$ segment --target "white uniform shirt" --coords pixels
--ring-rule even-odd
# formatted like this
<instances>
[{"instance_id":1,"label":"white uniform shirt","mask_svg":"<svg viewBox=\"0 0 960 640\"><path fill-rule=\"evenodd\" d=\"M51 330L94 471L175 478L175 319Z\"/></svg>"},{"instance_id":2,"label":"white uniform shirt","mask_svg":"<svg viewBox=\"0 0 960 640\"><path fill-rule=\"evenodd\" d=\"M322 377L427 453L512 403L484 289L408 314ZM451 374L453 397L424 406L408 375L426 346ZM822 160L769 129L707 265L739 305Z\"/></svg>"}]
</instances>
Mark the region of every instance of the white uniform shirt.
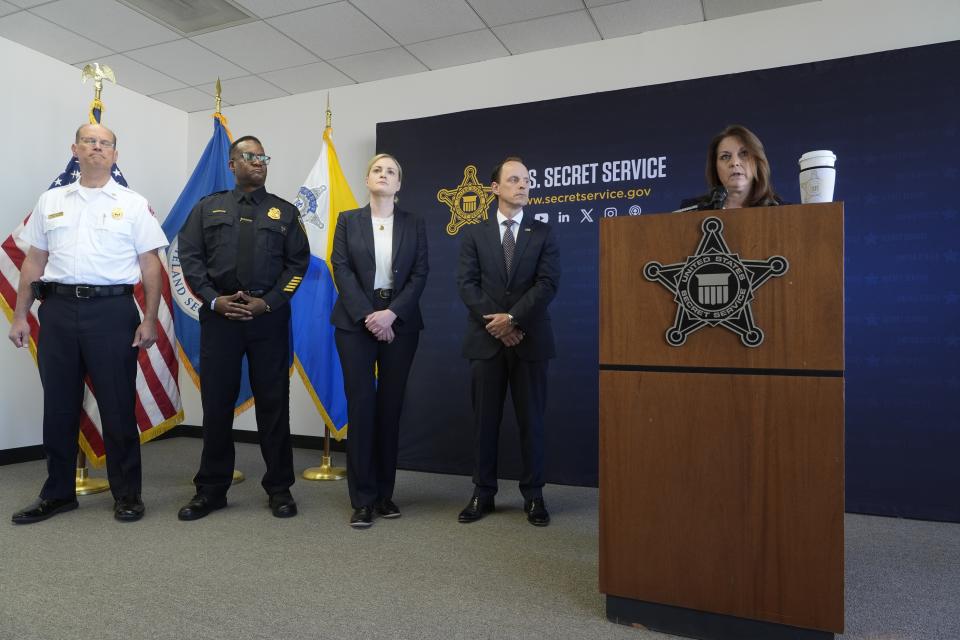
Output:
<instances>
[{"instance_id":1,"label":"white uniform shirt","mask_svg":"<svg viewBox=\"0 0 960 640\"><path fill-rule=\"evenodd\" d=\"M33 246L50 254L42 278L46 282L94 285L135 284L141 280L138 255L168 245L159 223L149 210L146 199L131 189L121 186L111 178L102 189L81 188L79 182L48 190L41 195L26 226L21 234L21 239Z\"/></svg>"},{"instance_id":2,"label":"white uniform shirt","mask_svg":"<svg viewBox=\"0 0 960 640\"><path fill-rule=\"evenodd\" d=\"M394 215L387 217L381 217L371 216L374 236L376 270L374 284L374 289L393 289L392 256L392 246Z\"/></svg>"}]
</instances>

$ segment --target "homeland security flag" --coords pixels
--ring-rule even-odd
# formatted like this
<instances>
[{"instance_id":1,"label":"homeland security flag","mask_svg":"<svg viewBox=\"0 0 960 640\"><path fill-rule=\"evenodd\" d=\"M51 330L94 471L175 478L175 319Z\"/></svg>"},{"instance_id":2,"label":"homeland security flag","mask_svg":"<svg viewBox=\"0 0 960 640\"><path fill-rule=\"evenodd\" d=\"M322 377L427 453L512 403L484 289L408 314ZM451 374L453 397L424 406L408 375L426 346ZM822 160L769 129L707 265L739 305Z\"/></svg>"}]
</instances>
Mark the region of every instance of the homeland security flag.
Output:
<instances>
[{"instance_id":1,"label":"homeland security flag","mask_svg":"<svg viewBox=\"0 0 960 640\"><path fill-rule=\"evenodd\" d=\"M328 125L323 132L321 149L317 161L300 188L294 203L299 209L310 242L311 258L309 268L292 302L292 324L295 364L312 399L334 437L339 440L347 435L346 401L343 388L343 376L334 339L334 327L328 321L337 297L330 260L333 236L339 214L343 211L357 208L357 203L342 172L332 140L332 128Z\"/></svg>"},{"instance_id":2,"label":"homeland security flag","mask_svg":"<svg viewBox=\"0 0 960 640\"><path fill-rule=\"evenodd\" d=\"M171 290L165 280L159 307L157 341L153 348L139 350L136 383L137 393L135 411L141 442L147 442L182 422L184 418L178 384L178 366L174 345L174 325L172 311ZM0 252L0 304L11 323L16 305L21 268L30 245L19 238L29 219L29 214L3 243ZM89 378L86 378L80 422L79 443L92 465L102 467L105 462L105 450L99 411ZM76 182L81 176L77 158L72 156L64 170L48 187L52 189ZM33 308L27 317L31 331L29 349L36 362L36 346L39 333L39 322ZM89 114L90 124L99 124L103 107L99 100L93 100ZM133 293L142 319L145 296L142 283L138 283ZM112 177L119 185L128 185L115 163L112 168Z\"/></svg>"},{"instance_id":3,"label":"homeland security flag","mask_svg":"<svg viewBox=\"0 0 960 640\"><path fill-rule=\"evenodd\" d=\"M164 222L162 226L170 244L168 248L167 263L175 297L174 314L180 357L191 378L199 389L200 383L200 337L199 310L202 302L190 289L182 272L178 250L177 235L194 207L203 197L216 192L234 189L235 179L228 167L231 136L226 126L226 118L218 112L214 114L214 131L195 169ZM240 391L236 402L235 413L239 414L254 404L247 372L247 361L244 357Z\"/></svg>"}]
</instances>

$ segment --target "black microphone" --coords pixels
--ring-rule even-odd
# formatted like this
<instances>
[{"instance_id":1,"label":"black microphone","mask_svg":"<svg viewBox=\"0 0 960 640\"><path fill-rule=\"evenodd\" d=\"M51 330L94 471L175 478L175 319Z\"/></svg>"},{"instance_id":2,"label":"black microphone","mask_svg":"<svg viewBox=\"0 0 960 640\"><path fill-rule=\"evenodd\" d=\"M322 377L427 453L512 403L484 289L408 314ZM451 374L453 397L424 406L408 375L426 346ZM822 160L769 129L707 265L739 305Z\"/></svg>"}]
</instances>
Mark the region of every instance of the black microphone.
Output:
<instances>
[{"instance_id":1,"label":"black microphone","mask_svg":"<svg viewBox=\"0 0 960 640\"><path fill-rule=\"evenodd\" d=\"M728 195L727 191L724 186L721 185L714 188L711 193L711 197L708 209L717 210L723 209L723 207Z\"/></svg>"}]
</instances>

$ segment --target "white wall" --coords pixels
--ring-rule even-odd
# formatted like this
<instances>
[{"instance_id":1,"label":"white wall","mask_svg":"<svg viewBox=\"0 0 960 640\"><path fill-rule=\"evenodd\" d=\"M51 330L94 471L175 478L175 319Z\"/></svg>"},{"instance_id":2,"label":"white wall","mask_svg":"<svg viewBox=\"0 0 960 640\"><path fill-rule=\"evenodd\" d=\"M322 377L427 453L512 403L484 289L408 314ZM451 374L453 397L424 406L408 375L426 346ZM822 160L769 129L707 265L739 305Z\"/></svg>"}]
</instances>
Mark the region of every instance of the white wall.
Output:
<instances>
[{"instance_id":1,"label":"white wall","mask_svg":"<svg viewBox=\"0 0 960 640\"><path fill-rule=\"evenodd\" d=\"M5 155L0 181L3 198L0 208L0 235L4 240L33 207L39 195L66 165L77 126L85 122L93 95L92 83L81 84L81 70L0 37L0 60L6 61L0 94L0 122L4 122L2 146ZM119 165L132 187L146 196L161 217L170 209L187 176L187 113L121 87L107 83L101 97L106 107L102 122L118 133ZM27 349L16 350L6 338L9 326L5 319L0 322L2 336L0 351L0 450L41 443L42 397L37 369Z\"/></svg>"},{"instance_id":2,"label":"white wall","mask_svg":"<svg viewBox=\"0 0 960 640\"><path fill-rule=\"evenodd\" d=\"M539 52L331 90L336 144L346 174L362 203L362 171L374 151L376 123L808 62L960 39L960 3L955 0L918 0L908 3L885 0L825 0L551 51ZM5 79L0 111L8 125L8 155L15 159L3 174L5 205L0 220L11 230L67 159L69 141L91 98L90 87L78 85L79 71L0 38L0 57L17 61ZM121 165L132 185L149 197L162 217L169 209L209 138L212 126L209 113L185 114L112 85L105 91L106 123L117 128L121 136ZM312 164L323 128L326 90L225 109L233 135L257 134L273 157L268 187L282 196L291 196ZM36 373L28 353L0 346L0 403L5 421L0 428L0 449L40 443L40 391ZM323 432L316 411L295 374L292 385L291 416L293 432L318 436ZM201 423L199 394L185 375L181 381L187 424ZM237 419L238 428L254 428L252 410ZM14 92L24 98L16 103L6 97Z\"/></svg>"},{"instance_id":3,"label":"white wall","mask_svg":"<svg viewBox=\"0 0 960 640\"><path fill-rule=\"evenodd\" d=\"M960 3L955 0L919 0L909 3L886 0L825 0L561 49L534 53L330 90L335 142L343 168L358 200L364 204L363 170L375 150L375 123L416 118L453 112L733 73L955 40L960 38ZM290 199L314 161L323 127L327 90L224 109L233 135L256 134L273 157L267 188ZM294 433L322 435L322 424L297 375L292 383L291 422ZM189 158L192 167L211 134L210 114L191 114L189 121ZM199 399L193 392L184 393L188 423L199 420ZM255 428L251 411L236 422L239 428Z\"/></svg>"}]
</instances>

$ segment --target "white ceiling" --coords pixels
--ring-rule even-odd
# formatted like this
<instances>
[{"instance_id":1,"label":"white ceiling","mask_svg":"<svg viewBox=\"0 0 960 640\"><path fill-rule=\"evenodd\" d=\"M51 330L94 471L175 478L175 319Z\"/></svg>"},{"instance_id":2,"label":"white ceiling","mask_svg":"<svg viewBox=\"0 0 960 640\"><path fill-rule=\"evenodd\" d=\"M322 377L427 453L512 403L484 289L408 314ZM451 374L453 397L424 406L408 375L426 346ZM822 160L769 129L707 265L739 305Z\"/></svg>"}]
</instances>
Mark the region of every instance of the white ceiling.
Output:
<instances>
[{"instance_id":1,"label":"white ceiling","mask_svg":"<svg viewBox=\"0 0 960 640\"><path fill-rule=\"evenodd\" d=\"M0 0L0 36L81 68L94 60L112 67L120 84L186 111L212 110L215 80L222 79L223 104L227 106L560 47L791 5L816 0L229 0L252 15L250 22L189 37L116 0Z\"/></svg>"}]
</instances>

